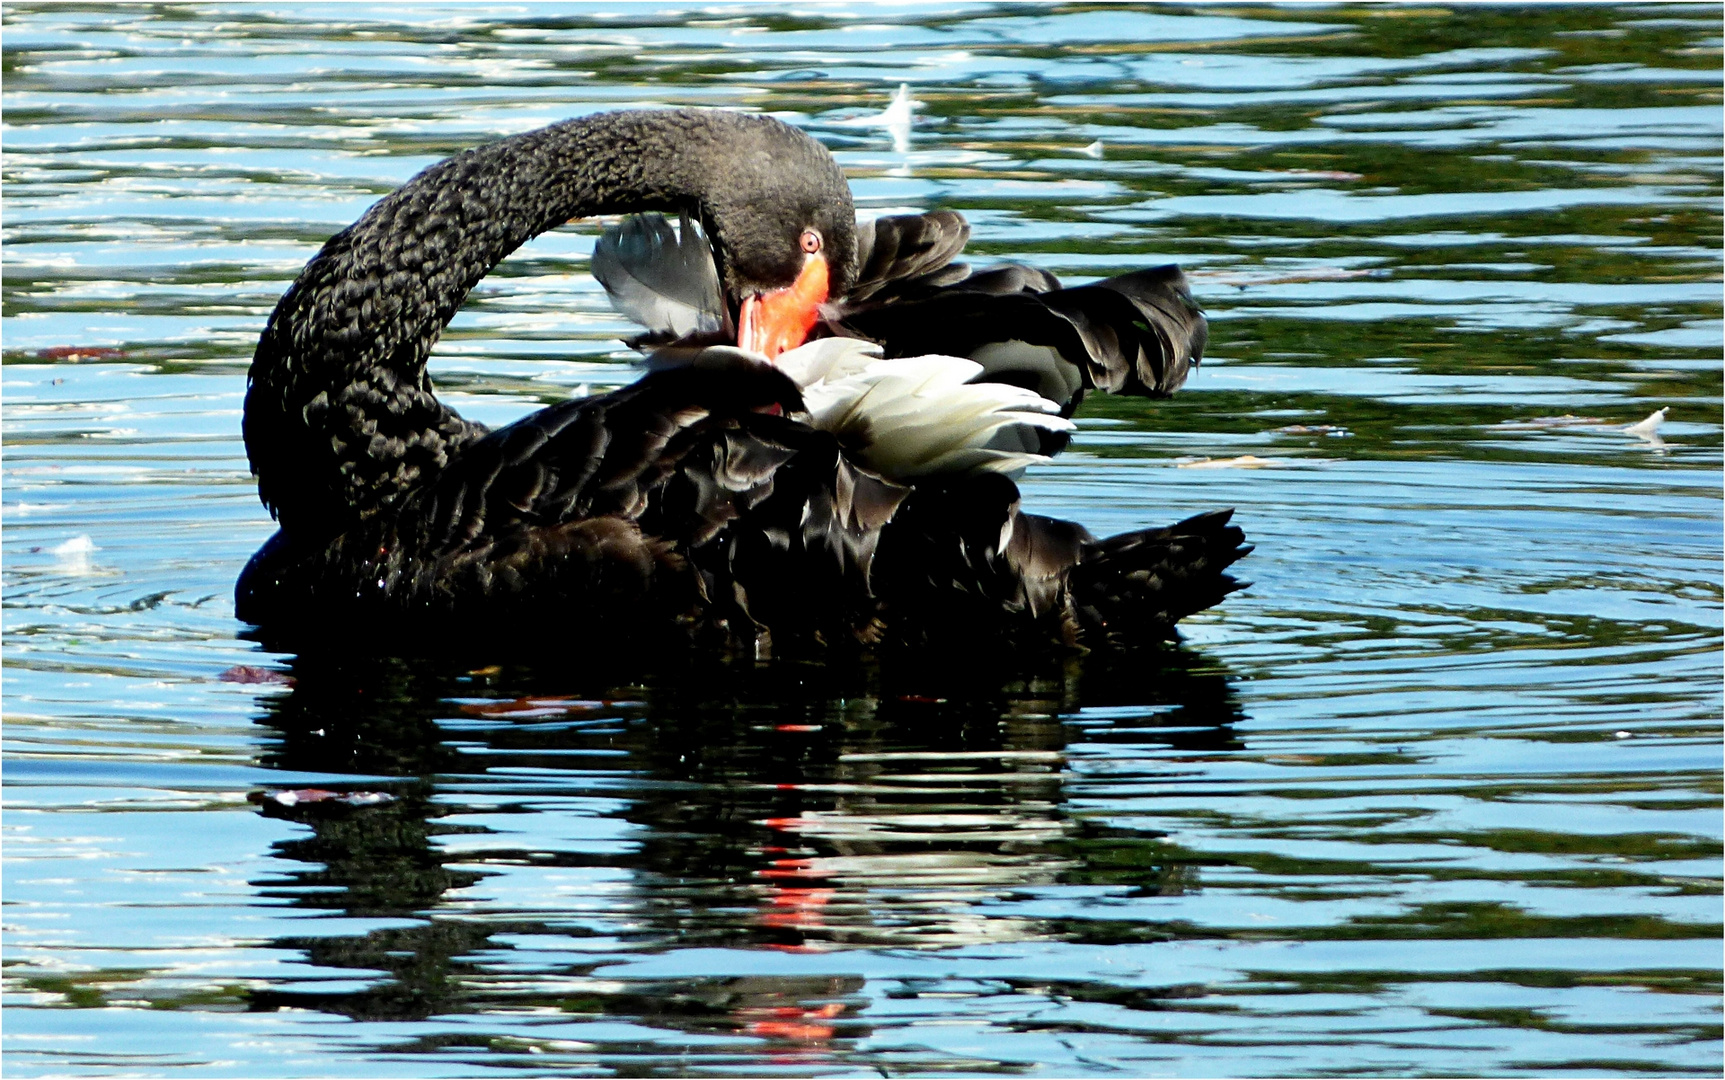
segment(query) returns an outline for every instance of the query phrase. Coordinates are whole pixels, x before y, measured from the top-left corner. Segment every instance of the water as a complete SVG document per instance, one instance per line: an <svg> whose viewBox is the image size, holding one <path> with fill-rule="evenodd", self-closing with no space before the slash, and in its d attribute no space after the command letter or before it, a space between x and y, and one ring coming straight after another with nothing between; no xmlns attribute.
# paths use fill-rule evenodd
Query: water
<svg viewBox="0 0 1725 1080"><path fill-rule="evenodd" d="M1022 8L929 3L864 8L554 7L6 7L4 17L5 1066L9 1075L931 1074L1706 1074L1721 1070L1720 23L1716 7ZM866 208L959 208L975 225L973 252L1037 263L1074 281L1178 259L1212 316L1212 355L1175 401L1092 400L1073 451L1026 480L1026 504L1109 533L1229 504L1259 549L1242 565L1255 587L1189 624L1184 646L1118 660L1051 660L1000 671L670 661L598 668L583 659L364 662L262 652L232 619L231 582L268 531L237 437L244 372L261 320L317 244L414 171L473 142L593 110L635 103L722 104L785 114L833 147ZM432 366L447 399L487 423L631 378L618 320L584 270L594 231L566 228L527 247L479 287ZM903 151L884 130L845 123L883 110L901 81L923 105ZM254 803L250 798L304 786L395 795L376 805ZM1653 440L1621 428L1668 407Z"/></svg>

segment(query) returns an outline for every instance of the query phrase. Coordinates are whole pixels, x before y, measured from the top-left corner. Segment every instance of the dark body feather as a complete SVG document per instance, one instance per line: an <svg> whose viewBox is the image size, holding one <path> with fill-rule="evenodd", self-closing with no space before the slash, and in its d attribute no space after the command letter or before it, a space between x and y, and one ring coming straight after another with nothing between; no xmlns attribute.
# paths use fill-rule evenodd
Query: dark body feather
<svg viewBox="0 0 1725 1080"><path fill-rule="evenodd" d="M747 651L934 639L961 624L975 641L1102 641L1118 613L1090 594L1145 588L1132 574L1155 566L1129 544L1085 580L1090 602L1080 603L1072 571L1103 552L1079 527L1018 513L1016 487L994 474L907 489L849 463L834 438L795 420L802 404L795 385L770 365L662 370L607 396L557 405L492 432L437 402L424 368L428 352L473 285L526 239L575 216L648 209L691 214L709 235L727 296L793 278L800 230L819 227L841 291L858 279L852 211L843 176L820 145L773 119L738 114L666 110L598 115L495 142L430 167L328 242L282 298L262 335L252 367L243 430L261 496L282 527L246 567L236 589L236 612L288 644L330 639L438 640L456 636L552 641L627 635L712 641ZM1186 565L1201 566L1210 591L1169 592L1133 630L1140 636L1168 636L1189 601L1238 587L1221 569L1241 555L1239 529L1215 528Z"/></svg>
<svg viewBox="0 0 1725 1080"><path fill-rule="evenodd" d="M973 273L967 264L954 262L968 240L969 227L962 216L949 210L925 214L882 217L860 231L858 281L836 306L832 325L836 332L855 334L883 343L887 357L934 353L971 357L980 348L1009 340L1050 348L1082 375L1082 388L1125 394L1166 396L1178 389L1201 358L1207 341L1207 325L1178 266L1162 266L1115 276L1088 286L1066 289L1052 273L1011 263ZM1070 413L1077 403L1077 394L1069 399L1053 396Z"/></svg>

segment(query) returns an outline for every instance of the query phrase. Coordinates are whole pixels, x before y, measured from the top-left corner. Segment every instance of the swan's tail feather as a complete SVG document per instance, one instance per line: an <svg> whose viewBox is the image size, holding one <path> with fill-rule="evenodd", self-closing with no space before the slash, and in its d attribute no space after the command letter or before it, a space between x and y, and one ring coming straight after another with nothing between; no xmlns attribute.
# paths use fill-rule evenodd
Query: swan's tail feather
<svg viewBox="0 0 1725 1080"><path fill-rule="evenodd" d="M1174 626L1180 619L1220 603L1228 594L1248 586L1225 571L1253 549L1244 543L1244 531L1230 523L1232 509L1199 514L1168 527L1126 533L1084 545L1077 565L1070 571L1069 588L1087 642L1116 644L1174 639Z"/></svg>
<svg viewBox="0 0 1725 1080"><path fill-rule="evenodd" d="M1202 514L1168 527L1127 533L1098 541L1078 524L1019 512L1018 488L1004 476L980 474L917 485L883 532L872 580L895 638L917 647L953 653L998 651L1028 641L1052 641L1098 649L1174 639L1178 620L1215 604L1245 585L1225 571L1249 552L1242 530L1230 523L1231 509Z"/></svg>

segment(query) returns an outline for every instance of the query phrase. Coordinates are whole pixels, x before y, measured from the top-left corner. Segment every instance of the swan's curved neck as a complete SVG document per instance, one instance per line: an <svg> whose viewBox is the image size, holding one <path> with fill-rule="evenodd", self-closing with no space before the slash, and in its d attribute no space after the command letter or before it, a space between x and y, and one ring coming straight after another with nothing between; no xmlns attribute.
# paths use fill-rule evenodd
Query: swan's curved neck
<svg viewBox="0 0 1725 1080"><path fill-rule="evenodd" d="M577 119L482 146L430 167L372 207L357 223L330 239L281 299L261 336L250 372L244 426L247 451L263 499L290 535L332 536L368 512L390 505L444 467L453 453L485 432L436 400L424 366L434 343L476 283L524 241L573 218L618 211L692 209L706 215L710 185L723 182L708 165L726 143L763 139L766 118L722 113L654 109Z"/></svg>

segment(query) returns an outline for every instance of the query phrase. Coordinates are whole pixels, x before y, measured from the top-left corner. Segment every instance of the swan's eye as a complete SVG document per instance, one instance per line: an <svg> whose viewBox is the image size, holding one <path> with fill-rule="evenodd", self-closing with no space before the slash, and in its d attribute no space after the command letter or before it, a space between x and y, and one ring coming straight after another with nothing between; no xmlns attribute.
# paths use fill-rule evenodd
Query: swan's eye
<svg viewBox="0 0 1725 1080"><path fill-rule="evenodd" d="M820 234L813 230L805 230L801 236L801 249L807 253L812 254L819 252L822 246L822 240Z"/></svg>

